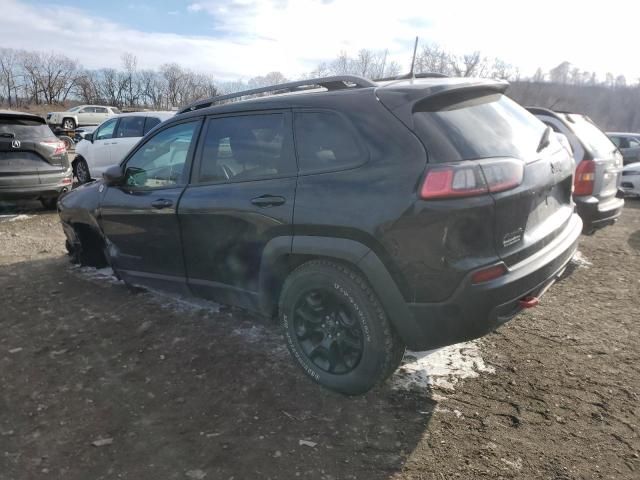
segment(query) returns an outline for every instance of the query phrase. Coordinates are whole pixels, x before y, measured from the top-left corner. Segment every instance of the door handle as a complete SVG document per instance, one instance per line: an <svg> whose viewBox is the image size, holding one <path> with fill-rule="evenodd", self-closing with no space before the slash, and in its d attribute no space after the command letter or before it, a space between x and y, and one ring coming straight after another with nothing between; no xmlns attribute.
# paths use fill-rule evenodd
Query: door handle
<svg viewBox="0 0 640 480"><path fill-rule="evenodd" d="M170 207L174 204L171 200L163 199L157 199L159 200L154 200L151 204L152 207L156 209L162 209Z"/></svg>
<svg viewBox="0 0 640 480"><path fill-rule="evenodd" d="M259 207L263 207L278 206L284 204L286 200L284 197L280 196L266 195L261 195L263 196L256 197L251 200L251 203Z"/></svg>

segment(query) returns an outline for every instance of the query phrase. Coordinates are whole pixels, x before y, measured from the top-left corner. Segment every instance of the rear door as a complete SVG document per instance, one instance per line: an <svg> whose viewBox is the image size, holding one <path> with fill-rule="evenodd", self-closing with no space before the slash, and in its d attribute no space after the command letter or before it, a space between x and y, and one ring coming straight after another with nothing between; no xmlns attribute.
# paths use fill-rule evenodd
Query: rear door
<svg viewBox="0 0 640 480"><path fill-rule="evenodd" d="M267 243L275 237L291 235L297 170L293 148L293 138L290 112L273 111L256 114L227 116L210 118L206 123L193 171L192 180L181 199L178 213L180 221L189 286L198 295L254 309L257 305L258 279L263 252Z"/></svg>

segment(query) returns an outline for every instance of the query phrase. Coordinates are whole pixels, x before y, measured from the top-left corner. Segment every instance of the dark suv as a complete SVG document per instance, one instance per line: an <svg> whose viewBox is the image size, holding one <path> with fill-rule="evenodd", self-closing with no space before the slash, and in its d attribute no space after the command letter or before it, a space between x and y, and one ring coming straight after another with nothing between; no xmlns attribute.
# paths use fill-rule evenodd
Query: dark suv
<svg viewBox="0 0 640 480"><path fill-rule="evenodd" d="M59 195L71 189L73 174L64 143L55 136L42 118L35 115L11 111L0 111L0 200L39 199L46 208L54 208Z"/></svg>
<svg viewBox="0 0 640 480"><path fill-rule="evenodd" d="M399 366L406 346L416 350L430 349L482 336L538 301L537 297L559 276L575 252L582 226L571 199L574 160L542 123L503 94L506 83L443 78L378 84L358 77L333 77L296 82L215 98L192 105L147 134L121 164L106 171L103 180L76 189L59 201L60 214L71 254L82 263L97 265L108 262L125 282L187 292L280 318L291 354L307 375L329 388L349 394L361 394L386 378ZM225 103L270 90L277 95Z"/></svg>
<svg viewBox="0 0 640 480"><path fill-rule="evenodd" d="M584 234L592 234L599 229L615 223L622 213L624 201L618 194L623 164L623 158L615 144L607 136L589 117L581 114L562 112L555 112L544 108L530 107L527 109L555 132L566 136L573 152L576 164L575 182L573 194L578 213L582 219Z"/></svg>

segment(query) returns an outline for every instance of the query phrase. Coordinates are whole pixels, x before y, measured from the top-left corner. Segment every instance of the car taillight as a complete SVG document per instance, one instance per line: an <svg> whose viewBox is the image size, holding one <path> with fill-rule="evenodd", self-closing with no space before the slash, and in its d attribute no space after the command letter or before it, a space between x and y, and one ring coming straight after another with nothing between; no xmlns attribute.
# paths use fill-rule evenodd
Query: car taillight
<svg viewBox="0 0 640 480"><path fill-rule="evenodd" d="M65 143L59 140L45 140L39 143L46 146L49 148L53 148L54 150L53 155L57 155L66 153L66 148Z"/></svg>
<svg viewBox="0 0 640 480"><path fill-rule="evenodd" d="M592 195L593 191L595 179L595 162L592 160L582 160L576 169L576 173L574 181L574 190L573 194L576 196Z"/></svg>
<svg viewBox="0 0 640 480"><path fill-rule="evenodd" d="M420 190L420 198L427 199L458 198L505 191L521 185L524 173L524 167L523 162L513 159L494 159L436 166L429 169Z"/></svg>

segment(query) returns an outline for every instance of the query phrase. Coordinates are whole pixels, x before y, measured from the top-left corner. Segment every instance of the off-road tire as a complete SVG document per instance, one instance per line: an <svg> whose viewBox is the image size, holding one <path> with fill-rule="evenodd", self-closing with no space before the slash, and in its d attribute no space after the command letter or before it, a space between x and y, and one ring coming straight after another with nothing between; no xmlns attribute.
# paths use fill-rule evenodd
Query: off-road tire
<svg viewBox="0 0 640 480"><path fill-rule="evenodd" d="M390 323L379 300L366 280L360 273L343 264L327 260L320 259L307 262L295 269L285 280L280 297L279 306L279 317L284 330L285 341L294 360L302 369L304 373L318 383L332 390L349 395L359 395L384 382L400 365L405 351L405 346ZM294 310L303 296L313 289L328 289L335 294L355 312L360 328L364 333L362 354L358 364L349 372L340 374L333 374L317 366L306 354L297 337L294 322Z"/></svg>

